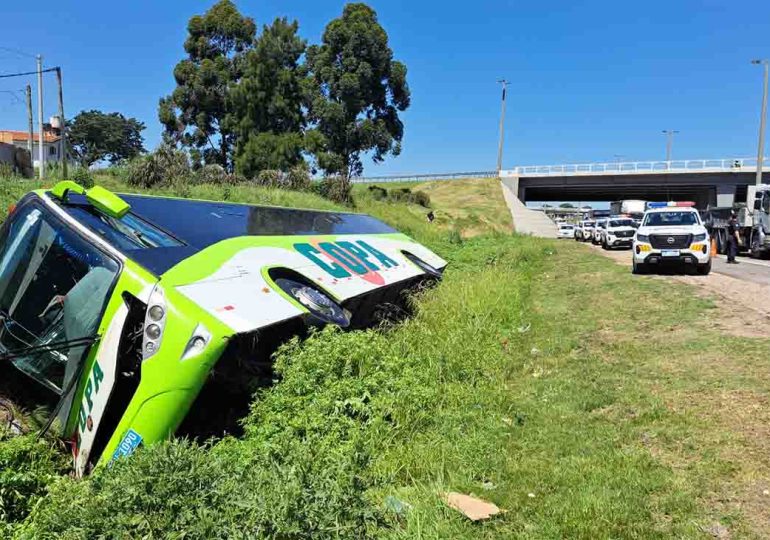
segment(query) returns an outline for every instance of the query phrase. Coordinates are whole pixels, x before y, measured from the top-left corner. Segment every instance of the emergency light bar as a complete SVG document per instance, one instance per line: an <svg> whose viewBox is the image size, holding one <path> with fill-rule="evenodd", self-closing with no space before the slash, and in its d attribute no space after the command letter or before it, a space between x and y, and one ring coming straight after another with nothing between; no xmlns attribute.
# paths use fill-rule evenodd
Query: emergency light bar
<svg viewBox="0 0 770 540"><path fill-rule="evenodd" d="M648 208L653 208L676 207L694 207L696 202L688 201L678 201L680 202L672 201L667 202L652 202L648 203Z"/></svg>

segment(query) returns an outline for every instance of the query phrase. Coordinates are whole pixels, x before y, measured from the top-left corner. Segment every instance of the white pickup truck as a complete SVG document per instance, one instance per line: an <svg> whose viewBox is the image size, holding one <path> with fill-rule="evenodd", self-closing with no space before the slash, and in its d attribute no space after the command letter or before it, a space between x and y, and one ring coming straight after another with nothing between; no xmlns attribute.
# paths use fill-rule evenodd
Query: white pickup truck
<svg viewBox="0 0 770 540"><path fill-rule="evenodd" d="M576 227L574 235L576 240L584 242L590 240L591 236L591 232L595 224L594 221L588 220L583 221Z"/></svg>
<svg viewBox="0 0 770 540"><path fill-rule="evenodd" d="M645 273L651 269L666 264L686 265L695 268L701 275L708 275L711 269L711 256L709 235L700 218L698 211L692 207L693 203L670 203L650 203L633 241L633 252L632 271L636 274Z"/></svg>
<svg viewBox="0 0 770 540"><path fill-rule="evenodd" d="M615 248L622 247L628 248L632 247L633 239L636 230L636 226L634 220L630 218L613 216L608 219L606 226L602 231L601 243L604 250Z"/></svg>

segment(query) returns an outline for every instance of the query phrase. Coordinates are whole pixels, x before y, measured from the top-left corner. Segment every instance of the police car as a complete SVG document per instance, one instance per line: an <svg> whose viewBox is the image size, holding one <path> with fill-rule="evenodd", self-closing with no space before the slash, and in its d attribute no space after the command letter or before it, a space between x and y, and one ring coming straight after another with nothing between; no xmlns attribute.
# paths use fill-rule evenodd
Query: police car
<svg viewBox="0 0 770 540"><path fill-rule="evenodd" d="M605 228L602 233L601 242L603 249L610 249L618 247L628 248L632 246L633 239L636 228L634 221L630 218L622 216L611 216L608 220Z"/></svg>
<svg viewBox="0 0 770 540"><path fill-rule="evenodd" d="M701 275L708 275L711 269L711 259L709 245L709 236L692 202L664 202L660 203L649 203L641 225L637 231L633 243L633 273L639 274L666 264L676 264L689 266L696 269Z"/></svg>
<svg viewBox="0 0 770 540"><path fill-rule="evenodd" d="M602 240L603 233L606 228L608 218L598 218L595 223L594 227L591 231L590 239L593 245L597 245L601 244Z"/></svg>

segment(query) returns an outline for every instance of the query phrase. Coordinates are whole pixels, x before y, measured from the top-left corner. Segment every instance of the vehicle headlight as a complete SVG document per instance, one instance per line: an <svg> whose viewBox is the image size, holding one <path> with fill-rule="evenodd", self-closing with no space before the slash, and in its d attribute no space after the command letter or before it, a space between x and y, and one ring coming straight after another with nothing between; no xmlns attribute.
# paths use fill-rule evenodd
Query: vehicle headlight
<svg viewBox="0 0 770 540"><path fill-rule="evenodd" d="M693 240L693 242L705 241L707 237L707 234L705 233L702 234L694 235Z"/></svg>
<svg viewBox="0 0 770 540"><path fill-rule="evenodd" d="M638 242L642 242L649 243L649 236L647 235L637 233L636 238L636 239Z"/></svg>
<svg viewBox="0 0 770 540"><path fill-rule="evenodd" d="M150 295L145 319L143 341L143 360L146 360L154 355L160 347L162 341L166 318L166 304L163 290L158 283L153 290Z"/></svg>
<svg viewBox="0 0 770 540"><path fill-rule="evenodd" d="M204 325L199 323L194 330L182 356L182 361L196 356L203 352L208 344L212 340L212 335Z"/></svg>
<svg viewBox="0 0 770 540"><path fill-rule="evenodd" d="M150 340L155 340L159 339L161 335L161 331L160 327L156 324L151 324L146 327L145 333Z"/></svg>

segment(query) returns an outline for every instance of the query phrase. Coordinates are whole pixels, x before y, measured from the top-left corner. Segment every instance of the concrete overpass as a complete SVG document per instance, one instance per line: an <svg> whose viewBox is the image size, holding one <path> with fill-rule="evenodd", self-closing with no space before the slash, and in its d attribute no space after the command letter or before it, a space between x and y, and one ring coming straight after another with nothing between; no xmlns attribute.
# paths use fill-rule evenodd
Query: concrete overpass
<svg viewBox="0 0 770 540"><path fill-rule="evenodd" d="M746 186L755 182L756 158L726 158L714 159L575 164L538 166L523 166L501 171L501 178L506 186L521 202L534 201L608 201L626 199L661 200L693 200L702 208L709 206L728 206L735 202L746 202ZM764 166L764 171L770 174L770 166Z"/></svg>

